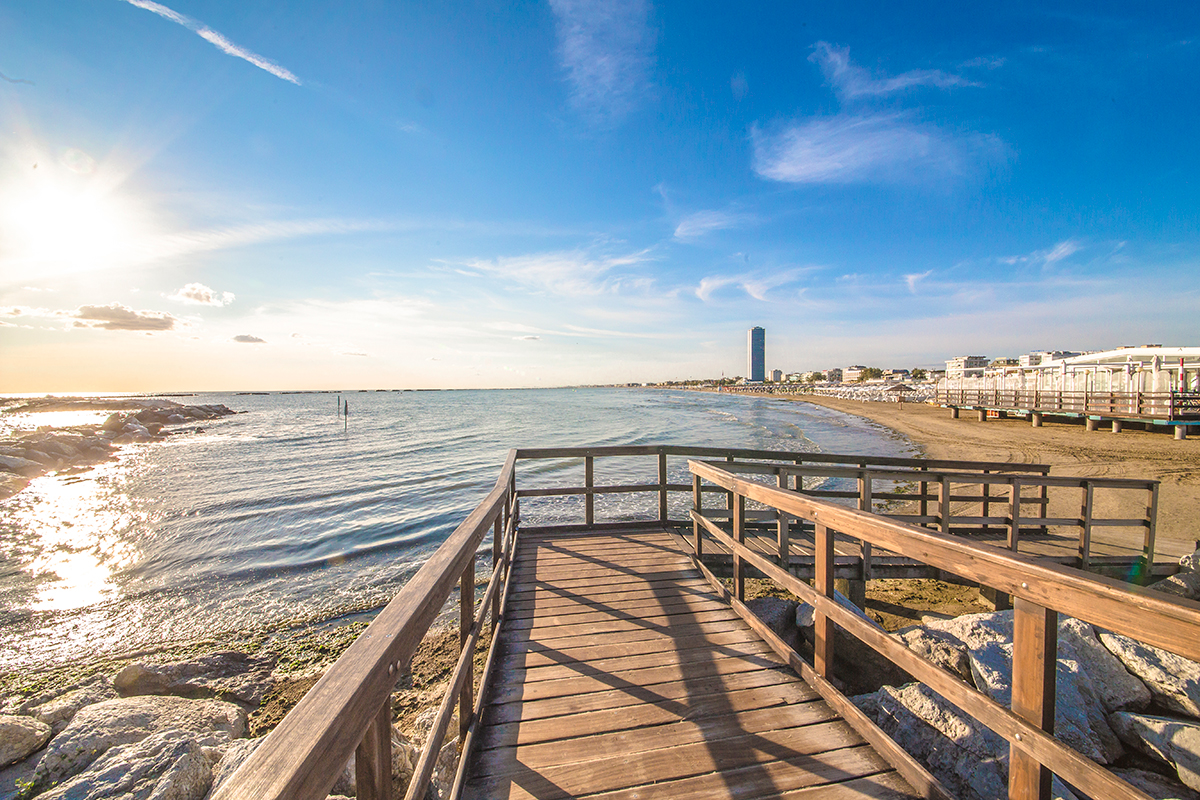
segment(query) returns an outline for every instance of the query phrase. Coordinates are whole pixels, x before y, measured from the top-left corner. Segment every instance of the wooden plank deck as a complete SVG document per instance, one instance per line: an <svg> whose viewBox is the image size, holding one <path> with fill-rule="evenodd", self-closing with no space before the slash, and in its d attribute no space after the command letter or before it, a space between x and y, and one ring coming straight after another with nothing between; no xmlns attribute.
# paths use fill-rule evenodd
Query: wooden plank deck
<svg viewBox="0 0 1200 800"><path fill-rule="evenodd" d="M664 530L623 531L599 529L587 532L523 533L516 553L499 660L464 796L477 799L594 797L606 800L660 798L897 798L918 796L904 780L802 680L789 670L734 611L716 597L672 535Z"/></svg>

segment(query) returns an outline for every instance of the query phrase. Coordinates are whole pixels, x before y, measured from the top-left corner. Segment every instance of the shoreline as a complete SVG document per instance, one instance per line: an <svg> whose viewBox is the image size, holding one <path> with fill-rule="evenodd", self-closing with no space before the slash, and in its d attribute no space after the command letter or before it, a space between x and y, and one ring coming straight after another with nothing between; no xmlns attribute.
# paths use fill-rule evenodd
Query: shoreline
<svg viewBox="0 0 1200 800"><path fill-rule="evenodd" d="M1159 479L1160 483L1155 551L1185 554L1192 552L1200 539L1200 439L1176 440L1168 433L1127 429L1120 434L1098 431L1089 433L1081 426L1047 420L1041 428L1034 428L1024 419L989 419L982 423L969 418L951 419L946 408L918 403L882 403L809 395L778 398L785 402L809 403L863 418L890 429L910 440L926 458L1048 464L1052 474L1099 478Z"/></svg>

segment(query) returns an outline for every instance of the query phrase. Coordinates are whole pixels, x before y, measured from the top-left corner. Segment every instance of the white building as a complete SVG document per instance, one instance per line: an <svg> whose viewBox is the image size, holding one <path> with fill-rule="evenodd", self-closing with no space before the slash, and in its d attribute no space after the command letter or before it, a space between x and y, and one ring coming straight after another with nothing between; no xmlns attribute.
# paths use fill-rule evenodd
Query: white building
<svg viewBox="0 0 1200 800"><path fill-rule="evenodd" d="M850 383L858 381L858 380L866 366L862 365L851 365L842 370L842 382Z"/></svg>
<svg viewBox="0 0 1200 800"><path fill-rule="evenodd" d="M783 381L783 374L782 370L778 369L773 369L770 373L769 377L772 382L779 383Z"/></svg>
<svg viewBox="0 0 1200 800"><path fill-rule="evenodd" d="M990 361L987 356L960 356L946 361L946 378L950 379L966 377L982 377Z"/></svg>
<svg viewBox="0 0 1200 800"><path fill-rule="evenodd" d="M1052 361L1057 361L1082 355L1082 353L1074 351L1056 351L1037 351L1028 353L1019 357L1018 361L1019 367L1034 367Z"/></svg>

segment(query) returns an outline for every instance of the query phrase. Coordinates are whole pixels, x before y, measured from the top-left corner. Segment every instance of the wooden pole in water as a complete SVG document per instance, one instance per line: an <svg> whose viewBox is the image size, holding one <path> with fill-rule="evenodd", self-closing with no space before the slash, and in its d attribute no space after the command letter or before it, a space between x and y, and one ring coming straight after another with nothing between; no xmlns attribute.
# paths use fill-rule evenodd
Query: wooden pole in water
<svg viewBox="0 0 1200 800"><path fill-rule="evenodd" d="M348 431L348 400L344 401L343 408L344 431Z"/></svg>

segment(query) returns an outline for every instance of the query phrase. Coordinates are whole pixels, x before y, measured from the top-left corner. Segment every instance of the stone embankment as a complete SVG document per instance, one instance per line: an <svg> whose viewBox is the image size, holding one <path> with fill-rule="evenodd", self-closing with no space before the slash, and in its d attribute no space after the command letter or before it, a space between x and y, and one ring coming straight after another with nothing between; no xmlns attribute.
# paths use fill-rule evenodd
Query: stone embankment
<svg viewBox="0 0 1200 800"><path fill-rule="evenodd" d="M1055 736L1061 741L1158 800L1200 800L1200 664L1069 617L1059 622ZM915 683L874 651L840 630L835 649L837 683L868 716L919 760L961 800L989 800L1007 796L1009 747L1006 741L920 683ZM907 646L1006 707L1010 706L1014 619L1010 610L927 621L892 633ZM812 644L813 609L809 605L767 596L749 602L756 612L786 639ZM1181 573L1150 587L1194 601L1200 584L1200 550L1181 561ZM1061 800L1085 800L1056 778L1053 795ZM845 597L838 600L857 612Z"/></svg>
<svg viewBox="0 0 1200 800"><path fill-rule="evenodd" d="M199 800L211 797L249 756L286 711L316 682L327 663L315 671L296 673L279 664L278 654L217 651L179 661L133 661L113 672L94 674L80 681L29 694L13 696L0 704L0 800L35 797L46 800L117 798ZM404 723L393 728L393 783L399 796L403 796L437 709L422 701L420 709L400 717ZM428 799L446 797L457 767L457 739L451 736L442 743ZM355 796L355 765L352 757L333 787L332 797ZM424 684L406 675L396 699L412 699L414 686ZM414 693L424 702L442 694L443 685Z"/></svg>
<svg viewBox="0 0 1200 800"><path fill-rule="evenodd" d="M10 497L25 488L31 479L54 471L83 469L113 458L120 445L161 440L173 434L201 431L195 424L237 413L223 405L186 405L164 400L121 400L117 405L134 407L112 413L103 423L54 429L44 425L33 431L17 431L0 441L0 500ZM40 401L31 401L9 409L10 413L112 408L114 401L44 399Z"/></svg>

